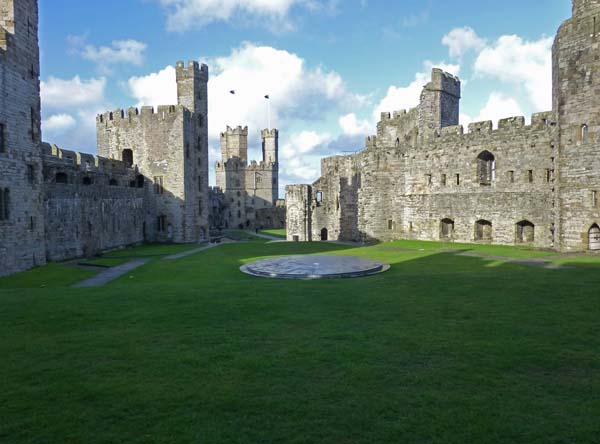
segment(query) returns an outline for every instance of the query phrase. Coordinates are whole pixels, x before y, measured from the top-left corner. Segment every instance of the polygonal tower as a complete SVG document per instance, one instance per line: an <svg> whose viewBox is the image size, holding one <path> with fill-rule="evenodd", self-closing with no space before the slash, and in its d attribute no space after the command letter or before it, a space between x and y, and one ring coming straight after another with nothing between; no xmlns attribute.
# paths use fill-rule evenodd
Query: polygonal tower
<svg viewBox="0 0 600 444"><path fill-rule="evenodd" d="M45 263L44 230L41 171L41 133L38 30L38 4L36 0L1 0L0 5L0 119L0 276L12 273Z"/></svg>
<svg viewBox="0 0 600 444"><path fill-rule="evenodd" d="M556 37L553 48L553 111L559 128L558 145L558 168L559 178L557 188L559 205L556 220L556 226L562 251L592 250L600 247L600 239L596 239L600 232L600 130L600 62L598 55L600 49L600 0L573 0L573 16L562 24Z"/></svg>

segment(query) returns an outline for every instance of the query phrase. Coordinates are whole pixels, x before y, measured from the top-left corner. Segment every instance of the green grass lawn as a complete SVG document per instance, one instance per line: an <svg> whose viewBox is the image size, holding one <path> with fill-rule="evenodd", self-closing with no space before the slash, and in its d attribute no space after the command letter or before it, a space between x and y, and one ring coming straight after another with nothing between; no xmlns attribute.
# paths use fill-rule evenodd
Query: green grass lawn
<svg viewBox="0 0 600 444"><path fill-rule="evenodd" d="M286 237L286 229L268 229L266 230L261 230L260 232L264 234L285 239Z"/></svg>
<svg viewBox="0 0 600 444"><path fill-rule="evenodd" d="M13 443L398 443L597 443L600 408L599 286L600 258L564 259L570 270L551 270L448 253L434 243L397 242L359 248L321 243L251 243L227 244L175 261L154 260L105 287L86 289L65 288L74 276L55 265L0 281L0 442ZM239 272L239 265L262 257L306 253L357 255L391 262L390 272L368 278L325 281L290 281L255 278ZM522 256L522 249L468 247L491 255ZM39 288L40 281L55 282L60 274L66 280L64 288ZM31 288L18 288L31 279Z"/></svg>

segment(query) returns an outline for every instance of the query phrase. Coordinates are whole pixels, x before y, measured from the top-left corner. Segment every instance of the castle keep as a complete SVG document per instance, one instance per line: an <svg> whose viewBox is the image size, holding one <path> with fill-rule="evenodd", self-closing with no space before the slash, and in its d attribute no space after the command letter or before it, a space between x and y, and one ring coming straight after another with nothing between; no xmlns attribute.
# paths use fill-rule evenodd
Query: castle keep
<svg viewBox="0 0 600 444"><path fill-rule="evenodd" d="M197 242L208 237L208 190L207 88L208 68L191 61L186 67L182 61L176 64L178 104L154 108L116 110L97 117L98 156L68 151L41 141L38 32L38 0L9 0L0 2L0 277L43 264L48 260L60 260L92 255L105 250L148 241Z"/></svg>
<svg viewBox="0 0 600 444"><path fill-rule="evenodd" d="M288 240L374 240L413 239L529 245L565 251L600 251L600 85L598 52L600 48L600 0L573 0L573 17L560 26L553 48L553 111L535 114L527 126L523 117L502 119L494 130L491 121L470 124L466 133L458 123L460 92L460 80L437 69L432 70L431 82L423 88L419 106L411 110L383 114L377 126L377 135L367 138L364 150L354 155L324 158L321 165L322 177L311 185L293 185L286 188Z"/></svg>
<svg viewBox="0 0 600 444"><path fill-rule="evenodd" d="M265 129L261 132L262 142L262 161L258 162L254 161L248 162L248 128L239 126L235 128L227 127L226 131L221 134L221 145L222 161L216 163L215 167L216 175L216 188L212 189L211 197L212 205L211 220L213 228L283 228L285 219L285 207L282 201L278 201L278 189L279 185L278 174L279 165L278 160L278 141L279 133L277 129Z"/></svg>

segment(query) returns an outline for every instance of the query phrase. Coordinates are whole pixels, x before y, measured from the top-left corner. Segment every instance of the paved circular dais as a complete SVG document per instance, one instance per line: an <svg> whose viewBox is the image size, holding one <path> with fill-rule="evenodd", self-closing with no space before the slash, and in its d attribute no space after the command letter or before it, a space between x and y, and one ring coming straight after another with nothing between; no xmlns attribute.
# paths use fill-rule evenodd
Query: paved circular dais
<svg viewBox="0 0 600 444"><path fill-rule="evenodd" d="M272 258L258 261L243 265L240 269L244 273L259 277L287 279L321 279L344 278L353 278L373 275L384 272L390 269L390 265L369 259L349 256L317 255L305 255L303 256L292 256Z"/></svg>

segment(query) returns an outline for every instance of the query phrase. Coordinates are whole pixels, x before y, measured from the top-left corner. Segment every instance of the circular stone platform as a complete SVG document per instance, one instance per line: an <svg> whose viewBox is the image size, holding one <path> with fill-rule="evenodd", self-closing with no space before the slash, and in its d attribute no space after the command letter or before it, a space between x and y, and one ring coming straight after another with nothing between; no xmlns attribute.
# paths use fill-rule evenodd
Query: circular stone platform
<svg viewBox="0 0 600 444"><path fill-rule="evenodd" d="M390 265L364 258L345 256L334 256L314 255L312 256L289 256L262 260L244 265L239 269L244 273L259 277L289 279L316 279L349 278L368 276L384 272L390 269Z"/></svg>

